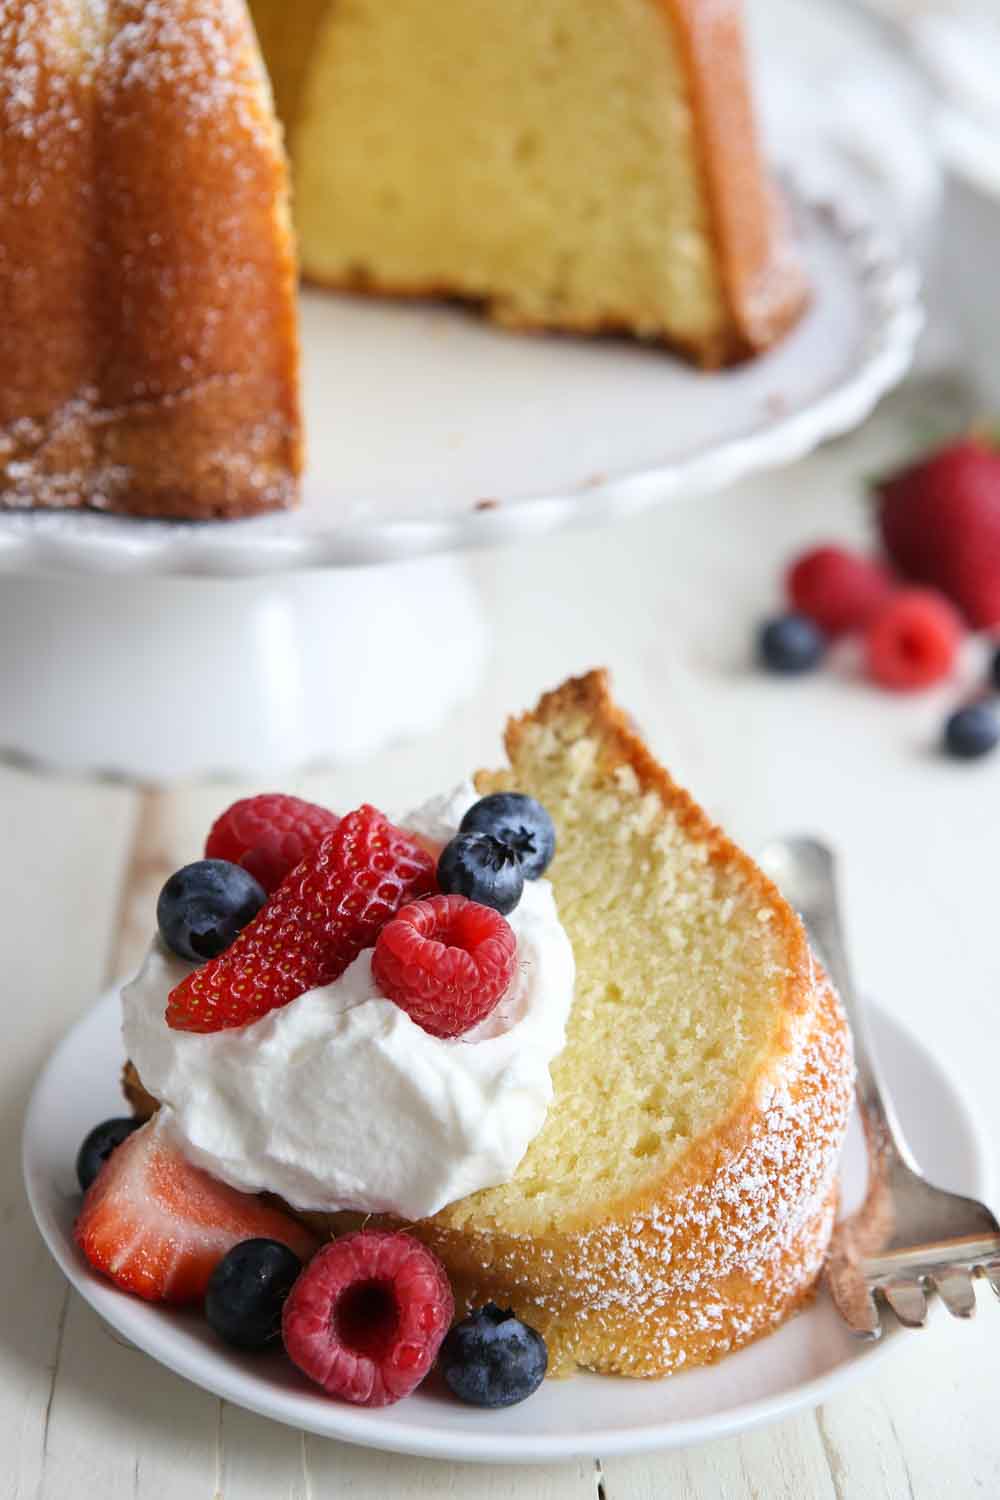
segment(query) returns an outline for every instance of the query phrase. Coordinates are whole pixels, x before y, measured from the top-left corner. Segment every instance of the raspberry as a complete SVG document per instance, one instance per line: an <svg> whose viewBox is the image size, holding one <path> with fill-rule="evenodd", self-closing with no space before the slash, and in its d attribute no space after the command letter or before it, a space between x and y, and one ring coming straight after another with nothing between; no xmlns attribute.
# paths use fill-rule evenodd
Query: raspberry
<svg viewBox="0 0 1000 1500"><path fill-rule="evenodd" d="M331 982L343 972L363 949L372 945L380 928L405 903L434 890L434 863L424 849L371 806L365 805L346 816L296 868L222 954L191 973L170 992L166 1013L167 1024L178 1030L212 1032L251 1023L308 990Z"/></svg>
<svg viewBox="0 0 1000 1500"><path fill-rule="evenodd" d="M893 586L887 570L877 562L835 545L827 545L807 551L793 563L786 575L786 591L792 607L810 619L827 634L833 636L863 627L889 596Z"/></svg>
<svg viewBox="0 0 1000 1500"><path fill-rule="evenodd" d="M949 596L976 629L1000 625L1000 454L982 439L970 438L956 442L890 476L876 486L878 524L889 557L907 578L937 587Z"/></svg>
<svg viewBox="0 0 1000 1500"><path fill-rule="evenodd" d="M324 837L335 830L341 820L329 810L294 796L279 794L265 794L236 801L216 819L206 840L205 856L242 866L271 894L291 870L313 851Z"/></svg>
<svg viewBox="0 0 1000 1500"><path fill-rule="evenodd" d="M431 1251L407 1233L361 1231L346 1235L322 1248L298 1278L283 1308L283 1337L288 1356L310 1378L330 1394L359 1405L377 1407L388 1405L411 1393L430 1370L454 1313L453 1297L445 1270Z"/></svg>
<svg viewBox="0 0 1000 1500"><path fill-rule="evenodd" d="M905 691L926 687L947 676L953 668L962 632L960 619L950 602L936 590L911 588L898 591L870 623L864 640L868 674L877 682L891 689Z"/></svg>
<svg viewBox="0 0 1000 1500"><path fill-rule="evenodd" d="M459 895L440 895L407 905L379 932L372 961L372 973L384 994L407 1012L426 1032L439 1037L455 1037L488 1016L508 987L515 969L516 937L501 913Z"/></svg>

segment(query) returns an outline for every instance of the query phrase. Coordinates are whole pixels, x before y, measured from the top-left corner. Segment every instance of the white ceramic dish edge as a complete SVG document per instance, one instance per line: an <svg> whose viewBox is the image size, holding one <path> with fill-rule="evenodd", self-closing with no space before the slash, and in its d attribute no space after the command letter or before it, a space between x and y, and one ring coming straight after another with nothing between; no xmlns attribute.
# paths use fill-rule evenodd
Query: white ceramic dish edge
<svg viewBox="0 0 1000 1500"><path fill-rule="evenodd" d="M116 989L74 1026L53 1052L34 1089L25 1122L22 1150L25 1181L30 1204L48 1248L68 1279L104 1319L126 1337L191 1382L265 1416L341 1440L421 1456L477 1461L534 1462L691 1445L763 1424L826 1399L908 1337L892 1324L880 1344L852 1346L850 1356L827 1372L769 1396L727 1407L713 1414L596 1428L592 1424L571 1433L511 1431L497 1424L495 1414L448 1410L448 1428L406 1421L406 1404L380 1412L358 1411L310 1392L261 1381L228 1358L215 1356L191 1337L187 1326L105 1284L83 1264L45 1199L52 1188L38 1159L40 1142L51 1132L52 1111L51 1085L81 1046L92 1050L95 1012L117 1006ZM987 1194L986 1154L967 1115L953 1116L960 1096L952 1089L953 1128L957 1118L964 1134L966 1190ZM752 1347L747 1355L803 1324L812 1315L808 1311L772 1338ZM579 1382L559 1383L559 1390L571 1390ZM669 1386L669 1382L650 1382L648 1388ZM602 1377L579 1377L602 1384Z"/></svg>

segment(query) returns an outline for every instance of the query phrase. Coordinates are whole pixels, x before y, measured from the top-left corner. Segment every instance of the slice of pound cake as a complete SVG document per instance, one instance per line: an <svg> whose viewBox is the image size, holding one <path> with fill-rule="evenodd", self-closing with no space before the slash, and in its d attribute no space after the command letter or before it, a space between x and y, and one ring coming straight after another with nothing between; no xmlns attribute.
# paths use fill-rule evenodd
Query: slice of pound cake
<svg viewBox="0 0 1000 1500"><path fill-rule="evenodd" d="M656 762L610 698L605 673L594 672L565 684L507 729L508 770L478 775L477 790L527 792L552 813L557 833L556 856L546 872L576 960L576 984L564 1047L552 1065L554 1100L512 1176L414 1222L368 1215L366 1224L408 1228L437 1252L449 1272L459 1313L489 1301L512 1309L546 1338L551 1374L585 1369L651 1377L713 1360L774 1328L810 1296L823 1264L836 1206L836 1169L850 1108L852 1071L850 1040L839 1003L811 955L801 924L769 880L709 820ZM357 1227L358 1214L302 1215L325 1233ZM132 1071L126 1087L139 1113L156 1107Z"/></svg>

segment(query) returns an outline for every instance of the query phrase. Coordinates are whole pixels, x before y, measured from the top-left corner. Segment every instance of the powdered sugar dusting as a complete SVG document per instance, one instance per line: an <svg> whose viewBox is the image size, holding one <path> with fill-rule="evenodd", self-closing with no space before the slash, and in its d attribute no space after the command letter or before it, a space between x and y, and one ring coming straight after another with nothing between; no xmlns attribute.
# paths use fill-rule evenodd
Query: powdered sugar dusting
<svg viewBox="0 0 1000 1500"><path fill-rule="evenodd" d="M814 1006L795 1022L793 1040L771 1076L741 1146L731 1152L719 1147L717 1167L676 1195L655 1200L624 1223L613 1219L579 1235L562 1235L535 1257L526 1240L482 1238L481 1272L461 1284L470 1302L500 1296L535 1315L549 1340L554 1369L564 1372L579 1364L634 1374L665 1374L690 1361L707 1362L776 1325L808 1293L822 1267L835 1213L837 1164L850 1108L853 1075L849 1037L840 1007L825 978L818 979Z"/></svg>
<svg viewBox="0 0 1000 1500"><path fill-rule="evenodd" d="M3 86L0 90L0 132L8 139L34 142L46 167L58 166L47 158L66 134L82 134L92 128L96 108L126 109L130 96L138 109L151 96L166 92L188 131L200 133L213 118L225 117L227 136L235 126L261 149L273 149L275 128L271 116L269 83L254 42L243 0L116 0L110 8L106 0L80 0L72 6L61 0L0 0L0 56L3 60ZM12 175L22 163L13 162Z"/></svg>
<svg viewBox="0 0 1000 1500"><path fill-rule="evenodd" d="M244 131L250 136L271 128L260 109L259 94L267 82L249 40L243 0L118 0L114 11L122 19L109 38L101 71L102 85L117 95L166 93L182 100L188 130L199 131L212 116L224 115L229 123L235 118Z"/></svg>
<svg viewBox="0 0 1000 1500"><path fill-rule="evenodd" d="M243 0L0 0L0 298L12 313L6 331L10 351L0 434L0 508L77 507L159 514L236 515L293 504L298 426L295 404L294 271L282 154L267 81Z"/></svg>
<svg viewBox="0 0 1000 1500"><path fill-rule="evenodd" d="M112 510L134 501L140 487L131 464L103 460L101 433L135 420L168 413L182 406L202 407L216 389L229 389L237 400L248 384L248 377L234 373L209 378L178 392L116 408L103 405L95 388L85 386L78 396L47 416L45 423L26 417L0 430L0 462L4 475L0 507L18 508L40 505L57 510L85 505L97 510ZM275 450L288 440L287 420L279 409L272 409L256 424L221 429L217 446L204 454L204 466L223 478L218 486L220 503L230 500L254 507L285 506L294 501L294 481L274 459ZM53 450L78 453L85 462L53 466L48 455Z"/></svg>
<svg viewBox="0 0 1000 1500"><path fill-rule="evenodd" d="M0 134L8 141L32 142L44 152L50 145L57 161L64 136L83 132L87 115L80 105L81 92L93 79L106 10L102 0L80 6L71 27L64 6L47 0L0 0L0 57L3 61L3 86L0 90ZM3 169L5 193L16 185L23 190L15 162ZM28 194L41 190L36 182L28 187Z"/></svg>

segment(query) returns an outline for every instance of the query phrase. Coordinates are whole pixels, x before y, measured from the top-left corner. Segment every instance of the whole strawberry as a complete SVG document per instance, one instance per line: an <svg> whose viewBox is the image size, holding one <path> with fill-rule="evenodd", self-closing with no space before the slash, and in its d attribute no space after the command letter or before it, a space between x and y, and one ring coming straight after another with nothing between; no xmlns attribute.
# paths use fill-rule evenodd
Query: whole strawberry
<svg viewBox="0 0 1000 1500"><path fill-rule="evenodd" d="M435 890L434 862L425 850L375 808L365 805L347 815L291 873L220 956L192 971L170 992L166 1012L167 1025L176 1030L211 1032L252 1023L310 989L329 984L345 971L362 950L374 944L379 930L404 905Z"/></svg>
<svg viewBox="0 0 1000 1500"><path fill-rule="evenodd" d="M878 524L886 551L898 570L909 580L931 584L949 596L975 628L989 628L1000 624L1000 452L980 437L969 437L951 444L880 481L876 487Z"/></svg>

